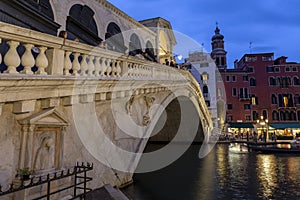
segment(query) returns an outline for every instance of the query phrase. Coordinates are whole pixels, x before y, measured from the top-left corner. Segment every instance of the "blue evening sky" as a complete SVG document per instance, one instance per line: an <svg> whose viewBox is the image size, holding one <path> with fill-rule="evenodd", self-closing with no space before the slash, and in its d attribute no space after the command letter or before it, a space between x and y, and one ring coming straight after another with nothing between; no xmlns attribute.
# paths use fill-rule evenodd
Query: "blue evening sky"
<svg viewBox="0 0 300 200"><path fill-rule="evenodd" d="M227 64L231 68L235 59L239 59L246 53L250 53L249 43L252 42L251 53L274 52L276 58L283 55L288 57L288 61L295 61L300 62L300 0L249 0L245 1L241 0L186 0L182 1L170 0L108 0L114 5L138 21L151 18L161 17L171 22L172 26L175 31L183 34L200 44L204 44L205 51L211 52L211 38L213 35L217 21L224 37L225 43L225 49L228 53L227 56L228 60ZM177 54L183 54L186 58L188 51L192 51L196 49L186 50L175 48Z"/></svg>

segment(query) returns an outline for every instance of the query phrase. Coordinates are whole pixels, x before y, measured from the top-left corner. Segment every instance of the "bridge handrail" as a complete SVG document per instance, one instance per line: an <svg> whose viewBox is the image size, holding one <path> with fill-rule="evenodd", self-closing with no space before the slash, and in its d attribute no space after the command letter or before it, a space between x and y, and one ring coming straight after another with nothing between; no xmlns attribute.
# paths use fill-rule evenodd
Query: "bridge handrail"
<svg viewBox="0 0 300 200"><path fill-rule="evenodd" d="M210 117L208 110L203 107L205 104L201 90L198 83L189 72L172 67L149 61L128 55L89 45L28 29L2 22L0 22L0 44L5 42L4 52L0 52L0 76L18 75L24 78L31 78L41 76L61 76L65 78L70 77L92 77L98 79L107 79L118 80L121 78L136 80L165 80L189 82L195 93L199 98L199 104L202 111Z"/></svg>
<svg viewBox="0 0 300 200"><path fill-rule="evenodd" d="M180 80L184 78L177 72L177 69L161 64L148 61L135 57L89 45L27 29L1 22L0 23L0 42L8 44L8 50L4 52L0 52L0 64L3 56L3 60L2 71L7 74L43 75L79 76L86 77L94 77L116 79L123 77L131 79L171 79Z"/></svg>

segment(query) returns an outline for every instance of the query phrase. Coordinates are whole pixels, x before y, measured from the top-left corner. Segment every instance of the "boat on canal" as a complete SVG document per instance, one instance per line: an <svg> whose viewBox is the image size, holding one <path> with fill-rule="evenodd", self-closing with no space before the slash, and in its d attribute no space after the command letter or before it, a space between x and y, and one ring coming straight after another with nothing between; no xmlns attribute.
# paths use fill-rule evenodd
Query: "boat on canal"
<svg viewBox="0 0 300 200"><path fill-rule="evenodd" d="M292 154L296 154L300 155L300 148L298 147L288 146L290 147L279 147L275 145L268 146L254 145L248 145L249 150L253 152L266 153L277 153Z"/></svg>

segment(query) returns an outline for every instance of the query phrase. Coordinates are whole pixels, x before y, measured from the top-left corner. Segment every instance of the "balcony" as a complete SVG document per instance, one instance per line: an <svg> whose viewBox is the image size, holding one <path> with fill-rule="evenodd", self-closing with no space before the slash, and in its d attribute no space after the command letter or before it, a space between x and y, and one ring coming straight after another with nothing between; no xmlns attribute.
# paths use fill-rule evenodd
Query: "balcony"
<svg viewBox="0 0 300 200"><path fill-rule="evenodd" d="M247 94L239 94L238 97L240 101L250 101L251 97L251 95Z"/></svg>

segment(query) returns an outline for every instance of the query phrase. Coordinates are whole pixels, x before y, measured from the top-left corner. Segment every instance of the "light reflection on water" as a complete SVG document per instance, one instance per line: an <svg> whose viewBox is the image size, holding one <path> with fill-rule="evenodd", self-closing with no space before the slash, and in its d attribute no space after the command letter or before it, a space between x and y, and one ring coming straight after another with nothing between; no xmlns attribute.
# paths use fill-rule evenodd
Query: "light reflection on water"
<svg viewBox="0 0 300 200"><path fill-rule="evenodd" d="M137 200L185 200L202 199L206 200L215 199L247 199L251 200L260 199L300 199L300 156L290 155L281 155L246 153L232 152L228 150L228 145L224 145L218 144L208 156L201 160L197 157L200 147L194 144L178 161L163 169L155 172L135 175L135 184L125 189L125 193L132 199Z"/></svg>

